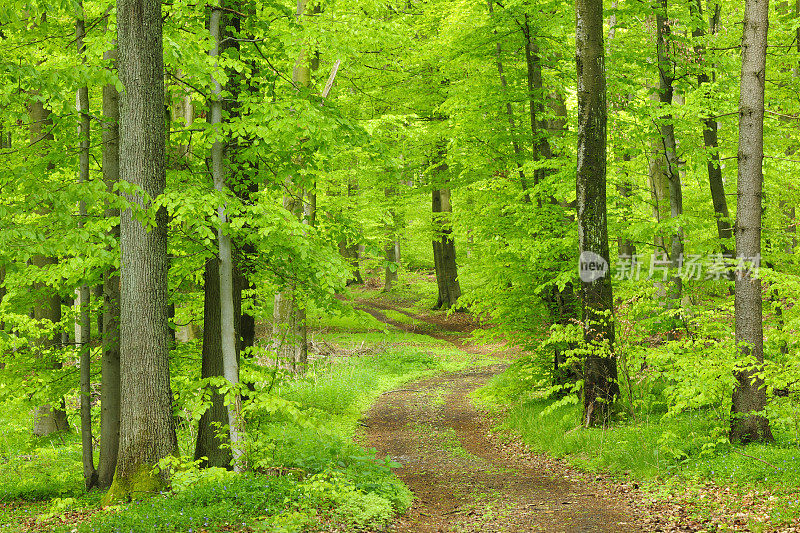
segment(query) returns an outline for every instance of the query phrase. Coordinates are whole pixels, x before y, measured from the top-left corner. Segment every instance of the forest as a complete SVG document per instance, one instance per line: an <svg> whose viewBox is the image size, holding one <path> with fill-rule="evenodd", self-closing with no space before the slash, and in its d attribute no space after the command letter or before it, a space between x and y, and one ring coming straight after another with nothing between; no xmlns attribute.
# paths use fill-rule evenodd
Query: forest
<svg viewBox="0 0 800 533"><path fill-rule="evenodd" d="M795 174L800 168L800 3L720 0L295 0L64 0L10 0L0 6L0 527L10 532L593 531L799 531L800 523L800 311L793 309L800 293Z"/></svg>

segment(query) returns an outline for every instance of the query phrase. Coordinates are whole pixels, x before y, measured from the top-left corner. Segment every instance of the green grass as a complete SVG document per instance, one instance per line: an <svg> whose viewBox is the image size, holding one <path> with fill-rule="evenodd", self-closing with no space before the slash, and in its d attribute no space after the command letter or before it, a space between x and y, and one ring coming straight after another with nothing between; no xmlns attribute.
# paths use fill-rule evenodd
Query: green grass
<svg viewBox="0 0 800 533"><path fill-rule="evenodd" d="M586 470L628 474L637 479L645 481L676 475L686 479L719 483L757 484L763 487L800 487L800 448L787 446L754 444L734 447L727 442L724 433L725 428L711 414L701 411L677 416L617 423L608 429L579 427L580 414L578 405L570 405L548 410L549 400L529 400L509 412L505 425L519 432L523 440L533 448L556 457L563 457Z"/></svg>

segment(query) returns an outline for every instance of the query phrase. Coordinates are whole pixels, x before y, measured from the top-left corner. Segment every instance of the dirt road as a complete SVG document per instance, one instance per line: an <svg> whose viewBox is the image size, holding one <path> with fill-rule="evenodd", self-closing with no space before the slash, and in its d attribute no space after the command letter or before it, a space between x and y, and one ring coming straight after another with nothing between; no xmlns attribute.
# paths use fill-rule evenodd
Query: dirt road
<svg viewBox="0 0 800 533"><path fill-rule="evenodd" d="M491 419L470 402L469 394L503 369L503 365L444 374L416 382L381 396L364 419L366 438L378 451L402 464L396 473L414 492L417 498L411 510L392 526L396 532L634 532L645 530L633 517L636 513L624 504L596 492L591 483L570 479L569 470L549 459L521 451L517 445L505 445L490 433ZM407 324L387 320L382 311L390 307L363 302L361 308L378 318L406 330ZM454 330L428 320L431 336ZM449 334L440 336L461 346L461 340Z"/></svg>

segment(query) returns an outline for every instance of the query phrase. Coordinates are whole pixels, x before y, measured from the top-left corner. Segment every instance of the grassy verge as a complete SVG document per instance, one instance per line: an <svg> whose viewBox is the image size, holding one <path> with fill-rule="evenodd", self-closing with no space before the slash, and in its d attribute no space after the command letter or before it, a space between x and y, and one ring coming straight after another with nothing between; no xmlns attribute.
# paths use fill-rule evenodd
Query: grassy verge
<svg viewBox="0 0 800 533"><path fill-rule="evenodd" d="M609 428L584 428L580 426L581 412L577 402L554 407L553 401L516 388L521 379L514 374L521 368L513 365L507 373L498 376L476 394L478 401L499 408L506 407L501 429L516 433L532 450L562 459L573 466L588 472L609 473L620 481L640 486L657 500L680 502L692 517L704 520L723 531L743 520L751 531L775 530L800 523L800 449L790 438L779 435L775 444L731 445L727 439L726 426L712 410L697 410L669 416L656 412L646 417L619 421Z"/></svg>

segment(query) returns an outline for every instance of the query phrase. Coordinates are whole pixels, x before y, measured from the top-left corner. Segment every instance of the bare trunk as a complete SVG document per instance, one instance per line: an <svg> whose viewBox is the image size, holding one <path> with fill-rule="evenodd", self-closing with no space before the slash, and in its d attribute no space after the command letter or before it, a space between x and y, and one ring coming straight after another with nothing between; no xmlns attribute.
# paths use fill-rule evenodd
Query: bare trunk
<svg viewBox="0 0 800 533"><path fill-rule="evenodd" d="M234 325L234 270L231 238L223 229L227 221L225 206L221 205L218 214L220 225L218 229L219 253L218 269L219 273L220 325L222 359L224 376L234 391L239 384L239 375ZM230 441L234 471L242 471L243 467L241 460L242 454L241 397L235 391L227 406ZM212 145L212 175L215 189L222 194L226 190L225 175L225 160L226 142L219 136ZM210 31L214 44L210 53L211 57L219 57L221 38L226 34L220 26L223 4L221 0L218 8L211 10ZM217 128L217 135L221 136L220 127L222 123L222 85L214 79L212 91L215 97L210 104L212 127Z"/></svg>
<svg viewBox="0 0 800 533"><path fill-rule="evenodd" d="M434 260L438 289L438 296L435 308L440 309L448 309L456 305L461 295L461 290L458 278L455 250L455 245L450 224L449 215L452 211L450 199L450 190L446 188L432 190L432 208L434 229L435 233L433 243ZM440 167L440 170L446 171L447 165L443 163Z"/></svg>
<svg viewBox="0 0 800 533"><path fill-rule="evenodd" d="M736 247L739 259L746 261L760 261L761 244L763 133L764 103L768 22L768 0L746 0L742 46L742 64L739 105L738 196L736 226ZM761 282L749 272L737 272L735 284L735 307L736 341L741 348L743 367L735 372L737 382L733 393L730 438L733 442L773 441L768 420L763 412L766 406L766 391L764 383L759 374L763 360L763 336Z"/></svg>
<svg viewBox="0 0 800 533"><path fill-rule="evenodd" d="M166 212L162 207L155 215L155 227L147 228L128 209L121 216L121 430L117 469L106 501L118 501L132 495L159 490L165 483L163 476L152 474L152 468L161 459L175 453L177 444L172 408L169 367L167 265L167 227ZM165 185L165 131L161 4L153 0L119 0L117 26L120 78L124 87L121 109L120 180L141 188L152 199L163 193ZM128 195L128 200L140 209L154 209L142 195Z"/></svg>
<svg viewBox="0 0 800 533"><path fill-rule="evenodd" d="M104 274L103 291L103 334L102 339L101 428L98 470L98 486L105 489L111 486L117 462L120 430L120 289L118 272L112 267ZM112 194L115 187L119 180L119 96L113 83L103 86L102 162L103 177L108 193ZM104 215L110 219L119 217L119 210L107 205ZM114 224L109 231L111 237L115 242L119 240L120 229L118 224ZM116 59L116 50L109 50L104 55L104 59L109 60Z"/></svg>
<svg viewBox="0 0 800 533"><path fill-rule="evenodd" d="M606 199L606 92L603 33L603 6L601 0L576 0L576 59L578 87L578 135L576 185L577 213L581 263L605 263L605 269L599 277L582 275L581 288L585 337L591 351L586 357L584 366L583 423L587 426L608 424L612 411L612 405L619 392L616 363L613 352L614 336L612 284L608 270L609 258ZM587 270L589 274L597 270Z"/></svg>
<svg viewBox="0 0 800 533"><path fill-rule="evenodd" d="M83 472L86 491L92 489L97 484L97 472L94 465L91 408L91 360L90 341L91 337L90 286L85 284L80 287L80 303L79 314L80 338L76 339L80 349L80 383L81 387L80 404ZM88 87L80 87L77 92L78 111L80 115L79 136L80 145L79 168L79 182L86 184L89 179L90 136L89 95ZM78 52L85 63L85 48L84 44L85 24L82 0L77 2L78 16L76 20L76 41ZM79 227L83 227L87 212L86 201L81 201L79 207Z"/></svg>

